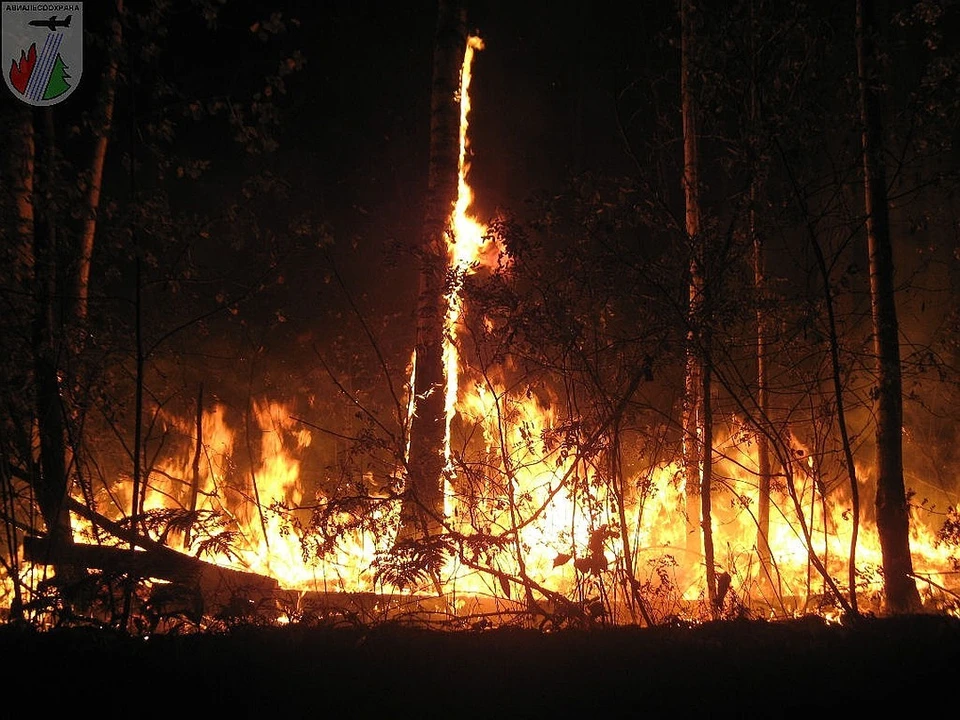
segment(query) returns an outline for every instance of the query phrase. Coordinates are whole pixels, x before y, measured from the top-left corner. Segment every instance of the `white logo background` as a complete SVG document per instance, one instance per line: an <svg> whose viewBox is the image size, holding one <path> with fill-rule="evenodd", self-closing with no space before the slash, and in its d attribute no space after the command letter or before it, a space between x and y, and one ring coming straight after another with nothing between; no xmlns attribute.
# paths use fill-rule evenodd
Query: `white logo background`
<svg viewBox="0 0 960 720"><path fill-rule="evenodd" d="M71 95L79 84L83 68L83 2L3 2L0 8L0 21L2 25L2 74L8 89L18 99L33 106L50 106L64 101Z"/></svg>

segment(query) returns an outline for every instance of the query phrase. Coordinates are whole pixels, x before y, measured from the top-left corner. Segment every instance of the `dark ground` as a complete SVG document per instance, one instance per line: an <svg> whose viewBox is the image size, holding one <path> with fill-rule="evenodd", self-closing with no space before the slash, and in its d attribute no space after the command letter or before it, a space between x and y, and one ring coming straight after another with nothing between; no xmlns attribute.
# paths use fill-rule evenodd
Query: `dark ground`
<svg viewBox="0 0 960 720"><path fill-rule="evenodd" d="M21 699L43 715L69 709L74 717L270 718L329 717L478 717L503 719L537 717L689 717L694 711L702 717L862 717L903 712L902 718L956 716L960 707L960 620L936 615L901 618L869 618L854 626L827 625L817 618L775 623L750 621L652 629L624 628L544 634L521 630L449 633L385 626L372 629L238 628L226 633L137 639L91 629L38 632L0 626L0 653L7 711Z"/></svg>

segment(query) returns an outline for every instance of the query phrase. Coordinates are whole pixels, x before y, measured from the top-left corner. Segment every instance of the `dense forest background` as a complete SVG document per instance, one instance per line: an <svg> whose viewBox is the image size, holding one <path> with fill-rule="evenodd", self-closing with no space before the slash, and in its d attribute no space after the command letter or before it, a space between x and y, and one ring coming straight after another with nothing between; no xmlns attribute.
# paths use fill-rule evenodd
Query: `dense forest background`
<svg viewBox="0 0 960 720"><path fill-rule="evenodd" d="M364 8L356 3L182 1L86 4L84 77L70 101L48 110L26 108L7 97L0 106L5 166L0 204L2 429L5 575L21 573L23 535L52 535L65 520L54 497L61 482L73 497L164 542L186 528L229 555L234 517L203 526L188 466L175 478L166 460L200 454L226 478L217 490L255 501L261 525L270 504L306 537L304 555L331 549L337 531L366 525L313 511L316 497L345 499L349 513L390 497L409 437L406 389L416 337L417 273L427 178L436 3ZM613 11L581 3L516 7L493 1L471 4L467 22L487 44L475 61L470 135L474 212L498 244L501 261L464 278L463 377L485 379L554 410L550 433L530 441L575 459L606 497L643 506L655 472L680 458L691 258L698 252L684 225L679 16L674 5ZM845 445L855 453L863 522L873 522L875 388L853 4L741 2L696 7L693 73L699 117L702 235L709 247L714 422L744 448L758 432L779 441L780 492L799 464L814 496L847 507L850 489ZM870 79L880 95L903 377L904 476L913 521L956 548L960 257L957 6L940 2L876 2L878 74ZM467 497L478 466L507 467L507 450L493 461L473 420L462 415L453 422L454 459ZM299 485L261 499L257 483L272 448L296 459ZM216 447L196 442L197 405L231 429L235 452L218 460ZM758 317L767 332L769 404L758 413L756 357ZM186 515L152 515L142 507L144 488L163 487ZM717 506L737 506L740 481L719 472ZM30 603L31 590L7 582L3 605ZM598 575L596 545L580 547L583 576ZM393 579L424 578L421 565L389 565ZM505 591L525 575L493 575ZM76 282L89 259L88 297ZM762 238L762 284L756 271L757 238ZM625 585L644 586L624 564Z"/></svg>

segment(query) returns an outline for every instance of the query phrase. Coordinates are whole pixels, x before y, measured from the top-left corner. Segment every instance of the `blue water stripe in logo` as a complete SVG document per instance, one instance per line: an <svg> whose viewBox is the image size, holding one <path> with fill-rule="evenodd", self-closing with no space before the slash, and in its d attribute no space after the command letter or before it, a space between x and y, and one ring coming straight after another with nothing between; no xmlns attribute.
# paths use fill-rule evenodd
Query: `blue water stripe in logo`
<svg viewBox="0 0 960 720"><path fill-rule="evenodd" d="M28 84L26 95L29 99L36 101L41 99L49 81L61 43L64 37L62 33L49 33L47 37Z"/></svg>
<svg viewBox="0 0 960 720"><path fill-rule="evenodd" d="M60 43L61 45L64 36L60 33L52 33L53 37L53 41L49 50L46 54L43 70L42 81L36 90L35 100L40 100L43 96L52 74L59 51Z"/></svg>
<svg viewBox="0 0 960 720"><path fill-rule="evenodd" d="M54 39L51 34L48 34L44 44L41 48L31 73L25 93L25 96L29 99L34 99L36 88L41 83L42 69L45 57L47 56L48 49Z"/></svg>

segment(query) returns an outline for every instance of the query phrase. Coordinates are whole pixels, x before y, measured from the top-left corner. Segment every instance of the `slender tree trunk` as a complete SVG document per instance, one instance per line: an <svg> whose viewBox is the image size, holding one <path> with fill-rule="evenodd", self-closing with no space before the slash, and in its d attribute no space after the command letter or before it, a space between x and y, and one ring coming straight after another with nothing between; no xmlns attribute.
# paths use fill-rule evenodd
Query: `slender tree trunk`
<svg viewBox="0 0 960 720"><path fill-rule="evenodd" d="M101 124L97 134L97 138L91 163L90 182L87 192L85 214L77 267L74 306L74 314L81 326L79 330L82 338L88 311L90 274L106 154L111 134L115 100L120 49L122 45L122 26L123 0L116 0L116 16L112 22L108 64L103 81L103 93L101 103Z"/></svg>
<svg viewBox="0 0 960 720"><path fill-rule="evenodd" d="M110 140L115 103L119 56L121 51L123 0L116 0L116 15L112 21L108 66L104 74L99 107L100 118L90 166L90 177L85 200L84 217L72 278L63 278L65 290L65 339L71 362L65 368L70 374L66 375L62 383L67 393L65 423L77 484L82 490L88 504L92 503L92 491L81 475L83 444L80 435L89 400L88 368L82 361L88 335L88 311L90 275L107 148Z"/></svg>
<svg viewBox="0 0 960 720"><path fill-rule="evenodd" d="M196 434L196 441L192 467L190 490L188 499L187 510L192 513L196 511L199 497L200 483L200 469L203 445L203 384L200 383L198 390L195 422ZM189 552L192 541L192 522L185 530L183 538L183 551Z"/></svg>
<svg viewBox="0 0 960 720"><path fill-rule="evenodd" d="M135 258L134 337L135 349L134 435L132 453L132 479L131 526L138 531L146 493L146 485L143 473L143 401L145 377L145 359L143 340L142 275L142 262L140 256L140 248L136 247L136 237L134 229L133 239Z"/></svg>
<svg viewBox="0 0 960 720"><path fill-rule="evenodd" d="M709 334L704 332L706 288L705 269L705 245L702 235L699 178L699 157L696 120L696 104L692 85L692 58L694 53L693 8L690 0L681 0L681 103L683 138L683 181L686 231L691 255L690 267L687 348L683 418L683 458L688 529L688 549L693 557L699 556L702 535L708 595L711 611L715 611L716 590L710 505L710 485L712 481L712 439L707 433L712 431L710 405L710 374L706 371Z"/></svg>
<svg viewBox="0 0 960 720"><path fill-rule="evenodd" d="M826 310L831 369L838 424L846 467L851 489L853 533L848 567L850 575L850 602L845 598L817 554L813 545L812 532L806 520L795 485L792 467L793 461L786 452L779 457L784 471L787 490L795 509L808 552L808 559L821 575L845 613L858 615L855 580L856 538L859 526L859 497L858 484L852 449L847 428L839 351L840 349L829 269L818 237L816 223L808 208L805 197L794 174L781 145L774 139L775 143L794 192L795 198L805 220L805 227L823 283L824 305ZM822 489L819 482L817 489Z"/></svg>
<svg viewBox="0 0 960 720"><path fill-rule="evenodd" d="M16 228L18 245L16 273L19 279L29 281L34 275L34 259L33 250L35 226L34 205L34 195L36 154L34 125L32 113L25 108L20 111L17 141L9 154L11 175L16 212Z"/></svg>
<svg viewBox="0 0 960 720"><path fill-rule="evenodd" d="M700 490L701 508L701 518L706 576L707 594L712 615L716 617L721 609L722 599L718 594L718 589L712 527L712 486L714 457L713 448L713 413L711 395L711 369L709 352L710 342L709 331L702 332L705 359L701 367L701 381L702 393L701 402L702 446L701 450L703 458Z"/></svg>
<svg viewBox="0 0 960 720"><path fill-rule="evenodd" d="M427 535L439 529L444 506L445 381L443 359L443 338L446 307L444 292L448 261L447 238L458 189L460 112L458 93L461 69L466 48L465 12L456 0L439 0L433 67L430 150L426 204L419 253L419 280L414 385L414 411L411 423L407 481L401 510L401 537Z"/></svg>
<svg viewBox="0 0 960 720"><path fill-rule="evenodd" d="M245 417L245 429L244 433L248 459L250 464L250 477L254 500L257 510L266 550L269 552L269 534L259 490L259 483L256 471L256 461L251 440L251 416L253 401L252 391L254 362L251 358L251 371L249 381Z"/></svg>
<svg viewBox="0 0 960 720"><path fill-rule="evenodd" d="M613 484L620 527L620 536L623 547L622 559L624 574L629 585L629 603L631 619L635 620L634 604L638 608L646 626L651 628L653 621L641 592L634 568L635 559L634 552L631 548L631 532L632 524L628 521L624 488L624 478L621 448L621 421L618 417L613 423L610 431L611 443L609 471Z"/></svg>
<svg viewBox="0 0 960 720"><path fill-rule="evenodd" d="M34 279L36 297L33 321L34 368L36 389L37 424L40 447L40 475L36 487L37 501L53 546L73 541L66 500L69 490L66 465L65 429L58 367L63 348L58 331L60 316L57 288L57 227L53 197L56 174L56 143L52 111L48 108L42 112L45 119L42 196L32 236Z"/></svg>
<svg viewBox="0 0 960 720"><path fill-rule="evenodd" d="M22 585L20 573L19 546L21 534L17 521L17 494L13 484L13 479L9 470L6 457L0 457L0 511L3 515L3 533L6 541L3 549L7 555L6 569L9 582L13 589L13 596L10 601L8 613L8 622L19 623L24 619L23 612L23 605L24 589ZM0 428L0 444L5 441L4 432Z"/></svg>
<svg viewBox="0 0 960 720"><path fill-rule="evenodd" d="M856 554L860 520L859 483L847 424L840 358L840 346L829 269L823 252L812 225L808 223L808 232L823 282L824 302L827 314L828 336L832 377L837 419L844 459L851 490L851 501L852 529L848 562L848 579L850 599L849 612L858 614L858 603L856 589ZM810 554L814 554L813 545L809 544Z"/></svg>
<svg viewBox="0 0 960 720"><path fill-rule="evenodd" d="M769 417L766 301L765 258L763 241L757 229L757 205L759 201L760 167L754 167L750 190L749 230L753 243L754 285L757 301L756 313L757 407L760 423L768 423ZM757 539L756 546L761 567L762 579L766 582L772 581L771 552L769 545L770 499L772 469L770 445L767 433L760 426L756 435L758 474ZM752 33L751 39L750 117L751 131L755 137L760 131L760 118L759 81L756 67L757 53ZM755 27L755 5L750 2L751 29ZM759 158L753 162L759 164Z"/></svg>
<svg viewBox="0 0 960 720"><path fill-rule="evenodd" d="M687 518L687 550L697 557L701 551L699 524L700 436L699 400L700 388L700 366L695 344L695 312L701 301L702 277L696 250L700 235L700 216L696 129L690 86L690 61L689 2L682 0L681 5L681 104L684 160L683 185L685 201L685 220L688 246L691 254L688 300L688 313L689 327L687 335L684 399L682 418L683 441L682 446Z"/></svg>
<svg viewBox="0 0 960 720"><path fill-rule="evenodd" d="M34 238L35 226L34 209L35 157L35 138L32 112L23 107L19 112L17 131L12 137L13 142L7 157L16 215L16 250L14 277L24 287L32 286L34 275ZM10 610L10 619L16 621L22 620L23 599L19 571L15 497L14 489L5 459L0 459L2 474L0 481L3 491L3 510L8 520L6 527L8 543L7 549L10 560L10 575L14 589L14 596Z"/></svg>
<svg viewBox="0 0 960 720"><path fill-rule="evenodd" d="M757 364L757 399L758 413L762 423L769 418L766 315L764 305L765 283L765 259L762 239L756 230L755 221L755 211L752 207L750 214L750 224L754 248L754 281L759 303L756 312L757 340L756 350ZM757 513L758 529L757 544L758 554L765 576L770 577L771 553L769 543L770 503L772 468L769 440L766 433L761 430L757 435L758 479L758 509ZM751 205L757 202L756 183L751 186Z"/></svg>
<svg viewBox="0 0 960 720"><path fill-rule="evenodd" d="M873 1L857 0L856 40L860 97L864 175L864 190L869 259L871 303L877 383L873 393L876 422L877 493L876 497L877 521L882 553L886 612L905 613L919 611L921 604L914 577L909 538L909 514L904 485L902 451L902 389L898 323L895 299L894 274L885 171L882 155L882 127L875 61L871 37L875 29Z"/></svg>

